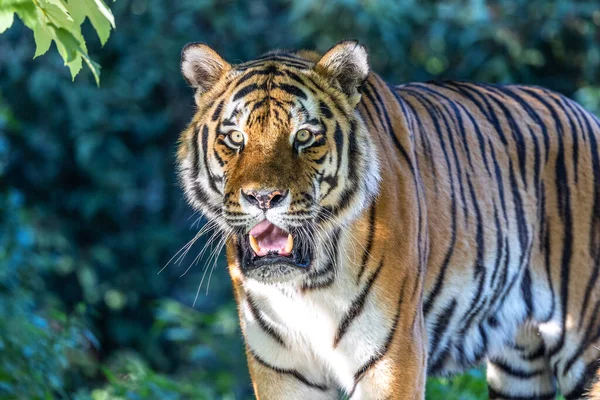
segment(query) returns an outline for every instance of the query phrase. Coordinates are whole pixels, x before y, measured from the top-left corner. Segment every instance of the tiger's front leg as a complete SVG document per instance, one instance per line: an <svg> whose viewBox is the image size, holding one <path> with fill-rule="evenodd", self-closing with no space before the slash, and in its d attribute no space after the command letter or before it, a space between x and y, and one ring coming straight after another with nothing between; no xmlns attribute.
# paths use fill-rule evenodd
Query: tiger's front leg
<svg viewBox="0 0 600 400"><path fill-rule="evenodd" d="M373 359L373 364L365 366L357 372L355 387L350 396L350 400L365 399L423 399L425 392L426 370L426 335L420 307L415 319L400 320L392 338L386 353L379 359ZM406 309L405 314L415 314L410 310Z"/></svg>
<svg viewBox="0 0 600 400"><path fill-rule="evenodd" d="M309 381L304 377L295 371L290 371L273 367L260 360L248 350L248 363L254 390L257 400L276 400L281 399L300 400L304 399L329 400L338 398L338 390L334 387L332 388L322 384Z"/></svg>

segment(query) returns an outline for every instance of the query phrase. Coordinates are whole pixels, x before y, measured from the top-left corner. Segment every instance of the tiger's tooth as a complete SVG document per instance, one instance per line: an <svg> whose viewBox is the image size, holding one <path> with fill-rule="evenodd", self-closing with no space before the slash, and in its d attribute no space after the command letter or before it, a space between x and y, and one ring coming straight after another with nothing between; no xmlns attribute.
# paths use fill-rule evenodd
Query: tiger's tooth
<svg viewBox="0 0 600 400"><path fill-rule="evenodd" d="M257 240L254 236L250 235L249 234L249 239L250 245L255 254L259 254L260 250L261 250L259 245L258 244Z"/></svg>
<svg viewBox="0 0 600 400"><path fill-rule="evenodd" d="M292 251L294 242L293 237L291 234L288 234L288 236L285 248L284 247L284 252L289 253L293 252Z"/></svg>

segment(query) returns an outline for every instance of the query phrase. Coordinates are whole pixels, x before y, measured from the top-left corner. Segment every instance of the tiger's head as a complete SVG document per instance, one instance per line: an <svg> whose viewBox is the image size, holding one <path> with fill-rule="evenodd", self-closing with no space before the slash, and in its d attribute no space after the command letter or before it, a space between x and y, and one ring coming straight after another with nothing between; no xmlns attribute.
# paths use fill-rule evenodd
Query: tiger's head
<svg viewBox="0 0 600 400"><path fill-rule="evenodd" d="M187 129L181 135L177 160L180 179L188 200L194 208L201 211L231 239L243 276L265 282L294 280L311 270L317 269L327 256L326 248L334 230L353 221L377 193L379 182L379 166L374 144L357 109L361 97L360 88L370 74L366 48L353 41L343 41L321 56L307 51L294 52L274 51L252 61L232 66L206 45L197 43L189 44L183 48L181 68L185 78L195 91L196 113Z"/></svg>

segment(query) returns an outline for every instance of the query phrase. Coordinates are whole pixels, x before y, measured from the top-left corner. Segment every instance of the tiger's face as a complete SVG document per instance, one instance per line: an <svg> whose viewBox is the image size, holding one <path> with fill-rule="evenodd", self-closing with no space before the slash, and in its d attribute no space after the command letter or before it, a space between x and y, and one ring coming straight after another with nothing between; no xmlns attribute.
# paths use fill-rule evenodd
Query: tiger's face
<svg viewBox="0 0 600 400"><path fill-rule="evenodd" d="M241 271L245 277L264 281L286 281L295 279L318 266L334 227L350 223L376 193L379 179L378 164L373 144L356 109L360 96L359 88L369 74L366 50L354 42L341 42L320 59L313 53L270 53L254 61L232 66L205 45L191 44L185 47L182 54L182 69L184 76L196 91L197 112L188 128L182 135L178 155L180 176L187 197L192 206L200 210L231 239Z"/></svg>

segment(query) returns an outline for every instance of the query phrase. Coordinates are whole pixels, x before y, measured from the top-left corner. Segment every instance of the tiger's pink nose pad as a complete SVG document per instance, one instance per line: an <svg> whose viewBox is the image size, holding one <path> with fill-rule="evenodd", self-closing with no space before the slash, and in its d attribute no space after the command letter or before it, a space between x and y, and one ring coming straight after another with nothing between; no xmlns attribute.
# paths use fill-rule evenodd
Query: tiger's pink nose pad
<svg viewBox="0 0 600 400"><path fill-rule="evenodd" d="M287 190L246 190L248 191L242 190L241 192L243 197L251 204L254 205L263 210L266 210L277 206L282 203L287 196L289 191Z"/></svg>

